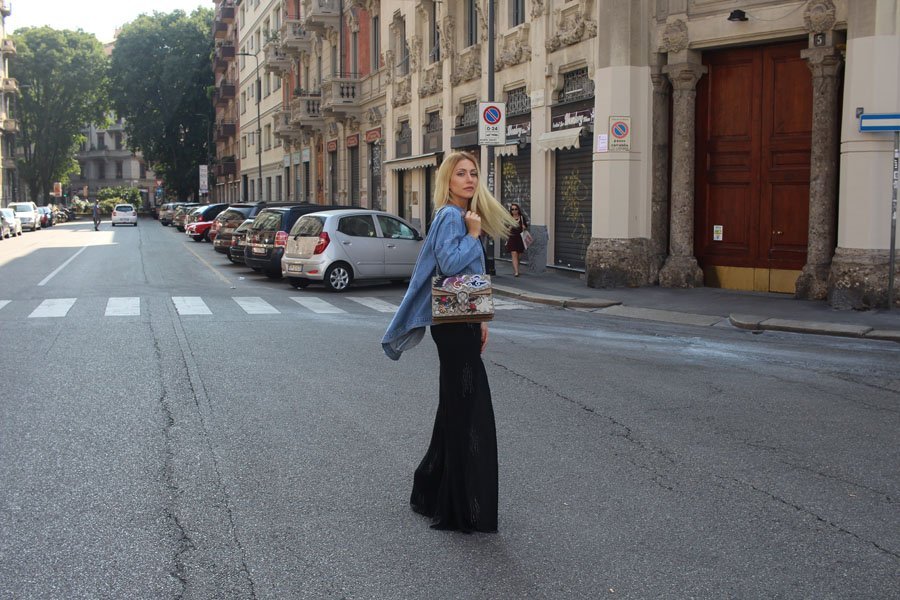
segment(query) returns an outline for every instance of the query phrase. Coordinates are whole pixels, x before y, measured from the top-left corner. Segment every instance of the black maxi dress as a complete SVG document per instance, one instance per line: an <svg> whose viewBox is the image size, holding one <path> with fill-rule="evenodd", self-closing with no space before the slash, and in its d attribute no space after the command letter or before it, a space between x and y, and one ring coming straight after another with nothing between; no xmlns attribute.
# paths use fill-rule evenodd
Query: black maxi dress
<svg viewBox="0 0 900 600"><path fill-rule="evenodd" d="M416 470L410 502L414 511L434 519L431 528L463 531L495 532L497 528L498 500L498 467L496 433L488 379L480 354L481 338L480 325L476 323L432 325L431 334L436 344L440 360L439 389L439 403L431 441L425 456Z"/></svg>

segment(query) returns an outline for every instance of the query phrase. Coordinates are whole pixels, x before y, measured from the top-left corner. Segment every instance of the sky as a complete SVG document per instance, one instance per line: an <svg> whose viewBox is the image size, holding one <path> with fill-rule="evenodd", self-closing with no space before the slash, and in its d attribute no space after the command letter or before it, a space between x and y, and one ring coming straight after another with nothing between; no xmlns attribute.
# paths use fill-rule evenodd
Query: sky
<svg viewBox="0 0 900 600"><path fill-rule="evenodd" d="M48 25L56 29L82 29L87 32L94 33L101 42L108 42L113 40L116 29L141 14L155 11L168 12L178 9L190 12L200 5L211 9L215 6L213 0L155 0L149 3L135 0L17 0L11 3L12 14L6 20L6 31L11 34L16 28Z"/></svg>

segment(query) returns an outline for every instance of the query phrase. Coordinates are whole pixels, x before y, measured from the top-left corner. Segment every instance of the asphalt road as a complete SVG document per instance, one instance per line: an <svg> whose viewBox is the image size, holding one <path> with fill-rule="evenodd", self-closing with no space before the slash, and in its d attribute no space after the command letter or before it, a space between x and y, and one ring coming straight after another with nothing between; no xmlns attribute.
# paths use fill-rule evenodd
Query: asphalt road
<svg viewBox="0 0 900 600"><path fill-rule="evenodd" d="M372 285L333 295L314 285L302 292L229 263L209 246L145 219L138 227L94 232L89 222L70 223L0 243L0 598L380 598L897 598L900 584L900 346L879 342L650 323L514 302L497 311L485 360L493 391L500 455L500 533L493 535L434 532L407 505L412 473L427 445L436 408L437 356L430 337L396 364L383 356L378 342L391 316L403 293L402 286ZM187 314L195 306L209 314Z"/></svg>

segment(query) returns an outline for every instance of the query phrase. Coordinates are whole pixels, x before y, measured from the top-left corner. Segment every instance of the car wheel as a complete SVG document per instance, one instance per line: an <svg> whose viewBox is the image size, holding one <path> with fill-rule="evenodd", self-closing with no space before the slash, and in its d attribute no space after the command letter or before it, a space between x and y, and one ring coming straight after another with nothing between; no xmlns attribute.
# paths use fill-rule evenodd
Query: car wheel
<svg viewBox="0 0 900 600"><path fill-rule="evenodd" d="M203 240L203 235L193 235L192 238L195 242L202 242Z"/></svg>
<svg viewBox="0 0 900 600"><path fill-rule="evenodd" d="M138 225L137 222L136 222L132 225L135 227L139 226Z"/></svg>
<svg viewBox="0 0 900 600"><path fill-rule="evenodd" d="M336 292L341 292L347 289L352 281L353 277L350 267L344 263L335 263L328 268L325 273L324 281L329 290Z"/></svg>
<svg viewBox="0 0 900 600"><path fill-rule="evenodd" d="M283 274L279 271L273 271L267 270L263 272L268 278L273 279L281 279Z"/></svg>
<svg viewBox="0 0 900 600"><path fill-rule="evenodd" d="M255 272L260 272L263 270L259 267L251 267L251 269Z"/></svg>
<svg viewBox="0 0 900 600"><path fill-rule="evenodd" d="M309 286L310 280L302 278L292 278L288 281L294 288L299 289L304 289Z"/></svg>

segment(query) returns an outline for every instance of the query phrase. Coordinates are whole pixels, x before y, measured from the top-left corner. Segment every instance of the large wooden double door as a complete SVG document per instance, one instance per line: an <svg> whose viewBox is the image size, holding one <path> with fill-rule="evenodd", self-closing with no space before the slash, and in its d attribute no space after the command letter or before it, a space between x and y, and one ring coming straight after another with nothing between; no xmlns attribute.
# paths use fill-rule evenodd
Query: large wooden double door
<svg viewBox="0 0 900 600"><path fill-rule="evenodd" d="M708 70L697 85L696 189L695 194L695 254L706 275L707 284L735 288L790 292L806 258L808 230L810 155L812 117L812 86L810 69L800 55L805 42L704 52L704 63Z"/></svg>

